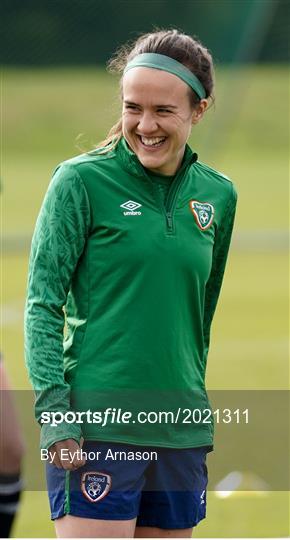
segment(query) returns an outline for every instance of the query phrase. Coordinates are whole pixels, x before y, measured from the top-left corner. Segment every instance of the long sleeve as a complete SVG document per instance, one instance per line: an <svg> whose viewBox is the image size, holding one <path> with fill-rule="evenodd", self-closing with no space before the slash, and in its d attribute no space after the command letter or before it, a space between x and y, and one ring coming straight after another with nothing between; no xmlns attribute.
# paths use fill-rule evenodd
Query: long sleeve
<svg viewBox="0 0 290 540"><path fill-rule="evenodd" d="M221 288L229 250L235 218L237 199L237 193L232 183L232 193L224 213L221 226L218 229L213 250L213 256L211 272L206 287L203 325L204 343L204 359L206 360L208 353L210 341L210 328L217 304Z"/></svg>
<svg viewBox="0 0 290 540"><path fill-rule="evenodd" d="M35 391L35 416L39 423L42 411L60 411L65 412L70 409L70 388L64 378L63 355L64 308L73 274L84 248L89 231L90 219L90 208L86 190L81 178L71 165L65 164L56 169L43 202L37 221L31 248L27 294L25 310L25 357L30 379ZM43 424L41 431L41 448L47 448L56 441L71 438L79 441L81 434L80 425L64 423L52 428L49 424Z"/></svg>

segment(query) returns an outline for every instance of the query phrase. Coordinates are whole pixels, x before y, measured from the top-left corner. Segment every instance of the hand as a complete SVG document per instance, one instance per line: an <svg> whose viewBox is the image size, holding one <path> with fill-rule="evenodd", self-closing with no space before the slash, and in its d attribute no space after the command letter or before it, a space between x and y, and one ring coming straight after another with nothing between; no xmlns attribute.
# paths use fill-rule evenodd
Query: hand
<svg viewBox="0 0 290 540"><path fill-rule="evenodd" d="M81 456L81 449L83 445L84 440L85 439L81 438L80 445L73 439L68 439L59 441L50 446L49 450L52 462L57 468L62 468L66 470L75 470L84 465L86 461L84 457Z"/></svg>

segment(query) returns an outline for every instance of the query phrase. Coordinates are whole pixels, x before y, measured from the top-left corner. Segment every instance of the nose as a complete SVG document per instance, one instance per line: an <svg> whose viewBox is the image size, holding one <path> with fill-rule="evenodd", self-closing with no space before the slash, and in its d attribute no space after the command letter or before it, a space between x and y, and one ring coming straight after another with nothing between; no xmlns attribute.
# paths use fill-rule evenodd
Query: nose
<svg viewBox="0 0 290 540"><path fill-rule="evenodd" d="M147 112L143 112L138 124L138 129L143 135L147 135L153 133L158 128L156 120L152 114L153 113Z"/></svg>

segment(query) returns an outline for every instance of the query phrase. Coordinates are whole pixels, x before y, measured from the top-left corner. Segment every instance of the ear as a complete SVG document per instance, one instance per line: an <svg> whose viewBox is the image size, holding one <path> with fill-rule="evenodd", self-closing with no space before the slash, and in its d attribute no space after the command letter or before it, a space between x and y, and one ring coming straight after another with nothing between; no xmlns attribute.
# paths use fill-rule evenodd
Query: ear
<svg viewBox="0 0 290 540"><path fill-rule="evenodd" d="M202 99L197 105L194 109L192 115L192 124L197 124L202 118L208 106L208 100L206 99Z"/></svg>

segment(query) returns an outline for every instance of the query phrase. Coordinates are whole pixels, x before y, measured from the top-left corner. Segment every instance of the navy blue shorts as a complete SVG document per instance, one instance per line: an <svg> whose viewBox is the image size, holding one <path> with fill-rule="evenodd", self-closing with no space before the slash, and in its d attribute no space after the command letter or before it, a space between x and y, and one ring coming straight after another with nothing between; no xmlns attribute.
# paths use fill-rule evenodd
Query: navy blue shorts
<svg viewBox="0 0 290 540"><path fill-rule="evenodd" d="M113 520L129 520L137 517L137 526L148 526L166 529L181 529L194 527L206 516L206 489L208 480L207 476L206 455L213 448L208 446L186 449L161 448L94 441L86 441L81 449L87 453L87 463L75 471L66 471L48 463L46 464L48 490L51 510L51 518L56 519L67 514L87 518Z"/></svg>

